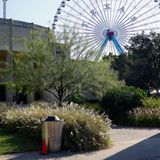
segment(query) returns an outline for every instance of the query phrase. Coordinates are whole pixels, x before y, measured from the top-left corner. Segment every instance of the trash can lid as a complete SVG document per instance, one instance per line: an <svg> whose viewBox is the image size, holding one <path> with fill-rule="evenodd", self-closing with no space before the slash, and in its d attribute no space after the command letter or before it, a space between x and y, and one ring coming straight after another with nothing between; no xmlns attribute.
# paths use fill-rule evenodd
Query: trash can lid
<svg viewBox="0 0 160 160"><path fill-rule="evenodd" d="M45 121L60 121L59 117L57 116L51 115L50 117L49 115Z"/></svg>

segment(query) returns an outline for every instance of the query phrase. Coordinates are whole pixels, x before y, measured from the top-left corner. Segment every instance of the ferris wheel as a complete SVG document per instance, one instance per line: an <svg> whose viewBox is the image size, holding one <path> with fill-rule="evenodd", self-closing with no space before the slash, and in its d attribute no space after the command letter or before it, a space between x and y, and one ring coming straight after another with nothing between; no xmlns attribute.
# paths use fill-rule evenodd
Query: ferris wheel
<svg viewBox="0 0 160 160"><path fill-rule="evenodd" d="M67 26L74 29L74 28L78 29L79 34L84 37L84 41L88 41L88 49L92 49L92 50L97 52L98 58L102 57L111 53L115 55L126 53L125 46L129 45L130 38L134 36L139 33L143 32L150 33L151 31L158 32L160 31L160 0L62 0L60 5L54 17L53 28L56 32L60 32L63 25Z"/></svg>

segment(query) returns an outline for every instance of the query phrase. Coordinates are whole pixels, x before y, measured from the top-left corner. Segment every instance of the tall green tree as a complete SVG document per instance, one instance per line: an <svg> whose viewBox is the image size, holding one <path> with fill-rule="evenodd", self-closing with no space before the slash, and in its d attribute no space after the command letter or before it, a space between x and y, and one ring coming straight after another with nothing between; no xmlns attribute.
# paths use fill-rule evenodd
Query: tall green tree
<svg viewBox="0 0 160 160"><path fill-rule="evenodd" d="M128 48L128 54L124 55L121 55L114 60L112 64L112 67L117 70L118 70L120 79L125 79L126 83L130 85L137 86L146 90L148 90L150 87L155 89L158 91L160 87L160 34L158 33L151 33L147 35L143 33L141 34L136 36L132 38L130 42L131 44Z"/></svg>
<svg viewBox="0 0 160 160"><path fill-rule="evenodd" d="M77 33L71 30L69 32L64 29L64 32L57 35L50 34L45 38L38 34L40 33L34 33L33 36L34 37L31 41L27 41L26 46L27 50L13 55L14 58L13 69L14 84L17 89L21 91L25 89L28 92L40 92L45 91L53 95L57 99L60 104L75 94L83 92L87 90L99 97L103 95L108 88L111 88L123 84L117 80L117 76L116 72L111 69L109 63L105 62L92 62L87 60L88 56L92 56L93 52L86 54L87 42L84 44L81 43L81 37L79 37Z"/></svg>

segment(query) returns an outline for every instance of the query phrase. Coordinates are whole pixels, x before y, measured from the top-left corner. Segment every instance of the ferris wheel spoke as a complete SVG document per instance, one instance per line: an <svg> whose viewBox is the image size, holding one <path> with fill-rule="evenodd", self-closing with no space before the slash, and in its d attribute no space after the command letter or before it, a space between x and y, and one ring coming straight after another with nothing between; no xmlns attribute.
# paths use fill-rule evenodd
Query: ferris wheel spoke
<svg viewBox="0 0 160 160"><path fill-rule="evenodd" d="M59 20L60 21L63 23L63 21L66 22L70 23L68 24L70 28L76 29L75 28L80 30L84 30L84 28L83 27L76 27L78 26L76 25L81 26L83 25L75 21L71 20L61 17ZM90 27L94 25L89 25L88 23L87 29L85 27L86 30L90 31L94 31L96 29L92 27ZM63 27L64 25L65 24L60 25L62 24L56 24ZM71 24L73 25L75 26L71 26ZM95 25L95 27L96 27L96 26Z"/></svg>
<svg viewBox="0 0 160 160"><path fill-rule="evenodd" d="M78 27L82 25L82 24L72 20L61 17L59 20L62 24L57 24L57 26L64 27L66 25L67 26L68 24L69 28L71 28L75 29L75 28L80 30L84 30L84 28L82 27ZM89 26L87 27L90 29L91 29L91 31L95 29ZM68 22L65 24L64 26L64 22ZM73 25L73 26L72 27L72 25ZM85 29L86 29L86 28L85 27Z"/></svg>
<svg viewBox="0 0 160 160"><path fill-rule="evenodd" d="M102 23L105 23L105 22L97 10L96 7L94 5L91 0L90 0L89 1L92 7L93 7L93 10L90 11L95 11L95 15L94 16L98 15L98 17L100 18ZM83 1L85 3L84 0ZM88 5L89 6L89 5ZM90 7L89 8L90 8Z"/></svg>
<svg viewBox="0 0 160 160"><path fill-rule="evenodd" d="M106 4L106 9L108 14L109 26L110 29L112 25L112 0L110 0L110 2L109 4L107 0L106 2L105 6Z"/></svg>
<svg viewBox="0 0 160 160"><path fill-rule="evenodd" d="M131 32L136 32L141 31L141 32L145 30L146 31L147 31L160 30L160 27L150 27L152 28L148 28L142 29L144 28L138 29L133 29L129 31Z"/></svg>
<svg viewBox="0 0 160 160"><path fill-rule="evenodd" d="M159 15L160 15L160 12L157 13L150 16L147 16L147 17L135 22L133 25L134 27L134 25L139 23L144 22ZM123 25L123 26L127 27L132 26L129 22ZM146 15L144 14L149 14L150 12L149 11L140 16L137 17L140 18L140 17Z"/></svg>
<svg viewBox="0 0 160 160"><path fill-rule="evenodd" d="M81 16L85 19L81 19L80 17L74 16L76 15L66 11L62 11L64 12L69 15L70 15L78 20L81 20L82 22L83 24L83 22L90 23L91 24L92 22L92 25L98 26L98 25L95 21L94 22L92 17L92 19L90 18L89 18L83 14L82 14L78 11L74 9L73 10L73 11L77 12L79 16ZM69 6L68 5L68 7L69 7Z"/></svg>
<svg viewBox="0 0 160 160"><path fill-rule="evenodd" d="M128 28L127 27L128 30L132 29L141 28L139 27L145 27L149 25L152 25L156 23L160 22L160 20L156 20L156 21L149 22L144 24L139 25ZM144 28L144 29L145 29L146 28Z"/></svg>
<svg viewBox="0 0 160 160"><path fill-rule="evenodd" d="M109 4L107 0L105 1L107 2L103 3L103 0L101 0L101 4L103 9L103 11L104 13L107 18L105 18L109 21L107 21L108 23L108 27L109 29L111 24L110 23L110 16L111 12L110 14L111 7L110 9L110 2ZM100 0L96 0L99 1L100 1Z"/></svg>
<svg viewBox="0 0 160 160"><path fill-rule="evenodd" d="M113 50L114 47L112 43L111 48L110 54L113 54L114 48Z"/></svg>
<svg viewBox="0 0 160 160"><path fill-rule="evenodd" d="M115 4L113 10L113 22L114 24L116 10L117 5L117 1L115 1Z"/></svg>
<svg viewBox="0 0 160 160"><path fill-rule="evenodd" d="M147 13L148 14L152 11L157 8L158 9L157 5L156 7L155 5L153 8L148 10L141 14L142 15L137 16L137 19L139 19L144 16L147 15L146 18L140 20L135 22L135 23L139 23L140 22L148 19L156 16L160 14L160 12L159 12L155 14L154 12L153 16L151 13L151 16L148 17ZM128 19L125 24L124 22L122 25L125 26L129 24L130 24L130 20ZM128 21L128 22L127 23L127 21Z"/></svg>
<svg viewBox="0 0 160 160"><path fill-rule="evenodd" d="M102 18L103 18L104 24L106 24L108 22L105 16L102 12L101 7L100 9L100 5L97 0L95 0L96 2L96 4L98 8ZM101 0L99 0L99 1L100 1Z"/></svg>
<svg viewBox="0 0 160 160"><path fill-rule="evenodd" d="M131 8L129 7L132 7L132 3L133 4L135 0L132 0L130 4L129 4L127 8L121 16L119 16L119 17L116 21L115 23L119 23L124 16L127 15L127 11ZM127 0L125 4L126 6L127 4ZM124 8L125 10L125 5Z"/></svg>
<svg viewBox="0 0 160 160"><path fill-rule="evenodd" d="M100 41L96 39L98 38L94 37L84 36L84 40L82 41L87 42L92 42L97 41L98 42Z"/></svg>
<svg viewBox="0 0 160 160"><path fill-rule="evenodd" d="M90 45L92 51L95 53L94 57L93 58L95 59L99 53L98 53L100 49L102 44L99 42L97 42L95 46L94 42L91 47Z"/></svg>
<svg viewBox="0 0 160 160"><path fill-rule="evenodd" d="M87 51L87 47L81 47L77 46L79 47L72 48L72 57L75 56L80 57L85 53L83 52Z"/></svg>
<svg viewBox="0 0 160 160"><path fill-rule="evenodd" d="M95 34L97 33L92 32L94 33L83 31L78 33L84 35L85 35L89 37L90 36L94 36L99 37Z"/></svg>
<svg viewBox="0 0 160 160"><path fill-rule="evenodd" d="M132 37L128 38L129 37L125 38L124 38L123 42L128 43L128 42L131 38Z"/></svg>
<svg viewBox="0 0 160 160"><path fill-rule="evenodd" d="M129 39L130 39L130 38L135 36L135 33L132 33L128 34L124 37Z"/></svg>
<svg viewBox="0 0 160 160"><path fill-rule="evenodd" d="M96 49L100 48L101 44L101 42L97 41L93 42L92 41L89 45L89 46L91 49L91 50L95 51ZM98 46L97 47L97 45L98 45Z"/></svg>
<svg viewBox="0 0 160 160"><path fill-rule="evenodd" d="M101 23L104 24L105 22L105 20L104 22L100 15L98 12L98 16L101 20ZM89 6L83 1L85 0L81 0L86 4L86 7L87 5L89 9Z"/></svg>
<svg viewBox="0 0 160 160"><path fill-rule="evenodd" d="M136 14L140 12L152 2L154 1L152 0L150 0L150 1L146 3L137 10L135 11L134 7L124 18L123 18L121 22L119 22L119 24L123 24L121 23L128 21L129 19L131 24L133 22L132 18L135 18L134 22L137 18L136 15ZM135 6L135 8L139 6L142 1L143 0L139 0L141 1ZM135 12L132 14L132 13L134 10Z"/></svg>
<svg viewBox="0 0 160 160"><path fill-rule="evenodd" d="M120 12L120 13L117 18L116 18L114 23L118 23L117 22L121 17L123 15L127 12L126 11L125 9L127 5L128 0L126 0L124 3L123 7L122 5L123 9L123 14Z"/></svg>
<svg viewBox="0 0 160 160"><path fill-rule="evenodd" d="M118 16L122 13L118 11L120 10L118 10L116 13L116 15L114 19L114 24L116 22L117 16L120 17ZM121 0L118 6L118 9L120 8L123 0Z"/></svg>
<svg viewBox="0 0 160 160"><path fill-rule="evenodd" d="M84 37L89 38L93 38L99 40L101 40L101 38L96 36L95 34L90 34L82 33Z"/></svg>
<svg viewBox="0 0 160 160"><path fill-rule="evenodd" d="M86 36L87 37L93 37L97 39L97 38L101 36L97 36L96 33L92 32L94 33L88 33L84 31L85 32L80 32L81 34Z"/></svg>
<svg viewBox="0 0 160 160"><path fill-rule="evenodd" d="M114 48L114 53L117 53L118 55L118 53L115 47Z"/></svg>
<svg viewBox="0 0 160 160"><path fill-rule="evenodd" d="M124 45L125 46L129 44L128 39L126 39L122 42L120 42L121 46L123 46L123 49L124 47L125 49Z"/></svg>
<svg viewBox="0 0 160 160"><path fill-rule="evenodd" d="M127 46L127 44L128 43L124 42L120 44L123 46ZM123 49L125 52L125 47Z"/></svg>
<svg viewBox="0 0 160 160"><path fill-rule="evenodd" d="M135 9L136 8L141 4L142 0L138 1L138 3L128 12L130 13L125 14L125 17L119 22L120 21L116 21L117 25L119 23L120 24L132 13ZM132 17L127 18L130 19Z"/></svg>
<svg viewBox="0 0 160 160"><path fill-rule="evenodd" d="M115 53L114 52L114 46L112 44L112 50L111 54Z"/></svg>
<svg viewBox="0 0 160 160"><path fill-rule="evenodd" d="M96 31L92 31L84 30L79 32L82 34L85 34L87 36L92 35L96 35L98 37L100 36L96 34L98 33Z"/></svg>
<svg viewBox="0 0 160 160"><path fill-rule="evenodd" d="M111 54L115 53L114 52L114 47L115 46L111 45Z"/></svg>
<svg viewBox="0 0 160 160"><path fill-rule="evenodd" d="M107 46L104 53L103 51L103 58L106 51L107 54L108 53L109 53L108 47ZM116 52L115 51L115 53L116 53Z"/></svg>
<svg viewBox="0 0 160 160"><path fill-rule="evenodd" d="M94 44L96 42L102 43L98 40L93 38L89 38L87 37L84 41L84 42L88 42L90 44L87 44L88 46L92 44L93 43Z"/></svg>
<svg viewBox="0 0 160 160"><path fill-rule="evenodd" d="M104 16L106 20L107 25L109 22L109 18L108 20L107 13L105 11L104 5L102 0L99 0L101 2L101 6L103 10L102 12L104 12ZM96 0L96 4L97 2L98 0Z"/></svg>
<svg viewBox="0 0 160 160"><path fill-rule="evenodd" d="M112 49L112 43L111 43L108 45L109 49L109 55L112 51L111 52ZM105 52L105 51L104 50L104 52Z"/></svg>
<svg viewBox="0 0 160 160"><path fill-rule="evenodd" d="M69 22L70 21L70 22L72 21L73 22L74 22L73 25L76 25L79 24L80 27L83 28L85 27L86 28L92 29L95 30L95 28L97 27L96 25L91 22L86 22L87 26L83 26L83 23L80 25L80 23L77 22L77 21L69 20L64 18L62 18ZM73 15L74 16L74 18L78 18L78 17L74 16L73 14L70 14L70 15ZM79 18L78 20L83 21L83 19ZM69 13L68 13L69 14Z"/></svg>
<svg viewBox="0 0 160 160"><path fill-rule="evenodd" d="M108 45L108 55L110 52L110 47L111 47L108 43L107 47Z"/></svg>
<svg viewBox="0 0 160 160"><path fill-rule="evenodd" d="M100 47L100 45L98 49L97 48L95 54L96 52L96 54L94 58L94 60L97 60L95 61L99 60L102 55L104 51L104 49L101 53L100 49L101 51Z"/></svg>
<svg viewBox="0 0 160 160"><path fill-rule="evenodd" d="M111 7L110 14L110 28L112 25L112 17L113 19L112 14L113 2L113 0L111 0L111 2L110 7L111 5L110 9Z"/></svg>
<svg viewBox="0 0 160 160"><path fill-rule="evenodd" d="M97 45L101 44L101 41L94 39L95 40L91 39L89 39L87 40L88 44L87 47L91 48L90 49L94 47L95 47L96 49Z"/></svg>
<svg viewBox="0 0 160 160"><path fill-rule="evenodd" d="M96 16L91 16L91 14L85 10L82 6L79 5L80 4L75 1L75 0L71 0L77 5L78 5L78 7L82 9L85 14L86 12L87 16L88 14L91 19L92 21L92 19L96 20L97 23L100 24L102 23L100 19ZM81 12L80 15L83 15ZM74 9L73 6L72 8ZM90 10L89 9L89 11L90 11ZM79 11L78 10L78 12L79 12Z"/></svg>

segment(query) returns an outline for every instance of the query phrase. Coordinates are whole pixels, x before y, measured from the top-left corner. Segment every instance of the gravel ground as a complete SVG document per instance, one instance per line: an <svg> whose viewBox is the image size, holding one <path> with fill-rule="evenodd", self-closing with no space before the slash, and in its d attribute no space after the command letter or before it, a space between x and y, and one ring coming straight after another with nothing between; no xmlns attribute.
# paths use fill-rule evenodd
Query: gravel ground
<svg viewBox="0 0 160 160"><path fill-rule="evenodd" d="M112 148L109 149L91 153L76 154L74 153L65 152L53 153L46 156L42 156L37 152L28 153L12 154L8 155L0 156L0 160L160 160L160 129L156 129L152 128L148 129L144 128L132 128L120 126L113 126L111 132L111 136L114 144Z"/></svg>

